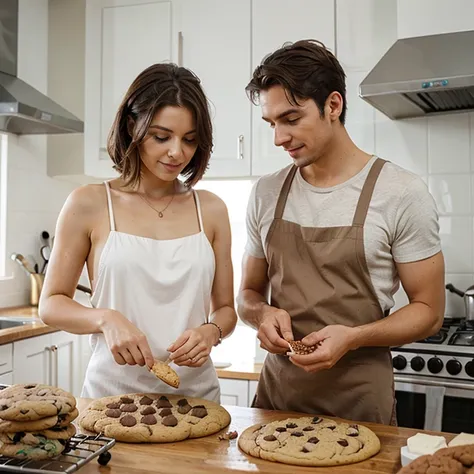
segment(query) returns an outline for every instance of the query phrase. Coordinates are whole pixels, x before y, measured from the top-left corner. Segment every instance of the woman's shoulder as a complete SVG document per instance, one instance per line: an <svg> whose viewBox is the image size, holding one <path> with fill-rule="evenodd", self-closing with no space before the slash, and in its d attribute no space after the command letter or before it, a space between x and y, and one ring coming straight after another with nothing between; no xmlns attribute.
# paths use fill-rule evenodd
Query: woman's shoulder
<svg viewBox="0 0 474 474"><path fill-rule="evenodd" d="M70 194L67 200L66 205L68 209L78 212L80 214L86 214L90 215L96 213L104 208L104 204L107 198L106 197L105 186L102 184L87 184L74 189Z"/></svg>
<svg viewBox="0 0 474 474"><path fill-rule="evenodd" d="M209 191L200 189L194 191L197 192L201 206L202 211L208 213L215 213L217 217L222 217L223 215L227 215L227 207L224 201L220 197L213 193Z"/></svg>

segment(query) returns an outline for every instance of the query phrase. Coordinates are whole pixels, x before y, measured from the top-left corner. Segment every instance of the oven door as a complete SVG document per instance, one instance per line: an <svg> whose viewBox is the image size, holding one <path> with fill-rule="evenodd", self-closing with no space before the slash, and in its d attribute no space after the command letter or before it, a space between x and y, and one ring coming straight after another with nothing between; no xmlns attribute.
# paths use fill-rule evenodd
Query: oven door
<svg viewBox="0 0 474 474"><path fill-rule="evenodd" d="M433 377L404 376L396 374L394 378L395 382L395 394L397 402L397 418L399 426L412 428L456 433L465 432L474 433L474 383L451 380L445 380Z"/></svg>

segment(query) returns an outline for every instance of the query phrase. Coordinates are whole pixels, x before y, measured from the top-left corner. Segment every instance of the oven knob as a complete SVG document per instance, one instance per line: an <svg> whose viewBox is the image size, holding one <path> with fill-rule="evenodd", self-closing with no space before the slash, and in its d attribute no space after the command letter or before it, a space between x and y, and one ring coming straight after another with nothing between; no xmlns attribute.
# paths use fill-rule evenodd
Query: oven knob
<svg viewBox="0 0 474 474"><path fill-rule="evenodd" d="M453 359L447 362L446 367L447 372L451 375L457 375L461 372L462 368L462 364L457 360Z"/></svg>
<svg viewBox="0 0 474 474"><path fill-rule="evenodd" d="M425 362L423 358L419 356L415 356L417 357L412 358L410 362L411 367L413 370L418 372L419 371L423 370L424 366L425 366Z"/></svg>
<svg viewBox="0 0 474 474"><path fill-rule="evenodd" d="M406 368L407 364L407 361L405 357L401 355L398 355L393 358L393 367L398 370L402 370Z"/></svg>
<svg viewBox="0 0 474 474"><path fill-rule="evenodd" d="M465 371L470 377L474 377L474 360L469 362L468 362L465 367Z"/></svg>
<svg viewBox="0 0 474 474"><path fill-rule="evenodd" d="M441 372L444 366L443 362L440 358L436 357L432 357L434 358L429 359L427 366L429 371L434 374L437 374Z"/></svg>

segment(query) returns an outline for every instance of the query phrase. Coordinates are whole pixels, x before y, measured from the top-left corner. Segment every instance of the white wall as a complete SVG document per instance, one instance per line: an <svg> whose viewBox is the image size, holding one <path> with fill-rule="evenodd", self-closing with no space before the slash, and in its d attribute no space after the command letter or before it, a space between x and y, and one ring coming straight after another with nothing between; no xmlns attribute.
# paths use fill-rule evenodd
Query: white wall
<svg viewBox="0 0 474 474"><path fill-rule="evenodd" d="M47 138L43 136L24 136L8 135L7 173L7 232L6 243L7 257L13 252L18 252L26 256L31 255L39 262L40 234L42 230L47 230L53 236L57 216L67 196L74 188L72 184L47 177ZM19 15L18 76L42 92L47 93L48 37L48 0L19 0ZM15 263L8 259L6 267L7 278L0 279L0 307L24 304L28 302L29 282L28 278Z"/></svg>

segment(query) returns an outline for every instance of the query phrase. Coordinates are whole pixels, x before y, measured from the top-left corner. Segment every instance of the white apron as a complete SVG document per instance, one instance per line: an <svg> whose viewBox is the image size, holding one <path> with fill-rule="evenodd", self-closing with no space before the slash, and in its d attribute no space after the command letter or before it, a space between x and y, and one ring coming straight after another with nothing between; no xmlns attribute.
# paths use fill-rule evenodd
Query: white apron
<svg viewBox="0 0 474 474"><path fill-rule="evenodd" d="M163 361L167 359L169 354L166 350L186 329L198 327L209 319L211 292L215 271L215 259L213 250L204 232L198 194L193 190L201 232L189 236L168 240L157 240L116 231L110 188L107 181L106 186L110 224L110 232L100 258L96 285L91 301L93 307L118 310L146 335L154 357ZM93 398L137 392L181 394L192 397L197 397L220 402L220 391L216 372L210 358L202 367L196 368L172 366L180 378L180 389L174 389L158 379L144 367L116 364L102 333L91 335L92 355L86 371L81 397Z"/></svg>

